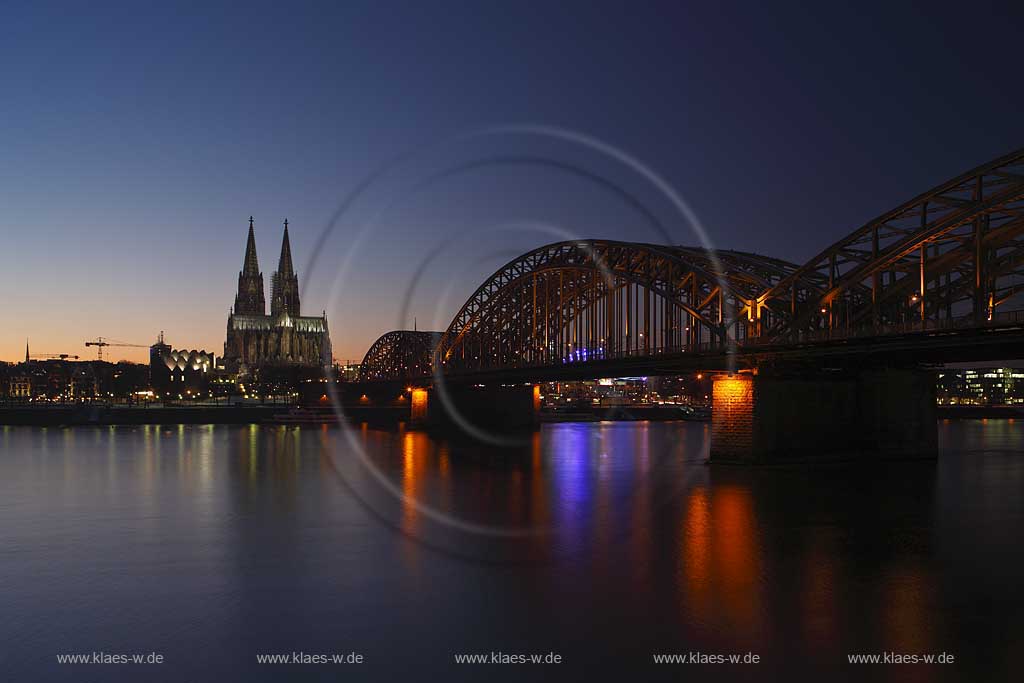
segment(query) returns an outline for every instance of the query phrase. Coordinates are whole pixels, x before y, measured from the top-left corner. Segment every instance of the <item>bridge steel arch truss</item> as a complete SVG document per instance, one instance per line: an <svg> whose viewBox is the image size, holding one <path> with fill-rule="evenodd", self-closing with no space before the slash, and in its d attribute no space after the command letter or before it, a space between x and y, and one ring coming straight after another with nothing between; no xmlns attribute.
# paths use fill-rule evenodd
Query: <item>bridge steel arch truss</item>
<svg viewBox="0 0 1024 683"><path fill-rule="evenodd" d="M761 342L781 342L883 334L890 332L985 326L1007 317L1022 318L1019 312L1001 313L1021 302L1024 280L1024 150L1019 150L954 178L875 219L829 247L759 295L750 314Z"/></svg>
<svg viewBox="0 0 1024 683"><path fill-rule="evenodd" d="M433 353L443 334L439 332L402 330L395 330L387 333L378 338L366 353L360 366L359 375L361 381L404 380L419 378L430 374Z"/></svg>
<svg viewBox="0 0 1024 683"><path fill-rule="evenodd" d="M769 347L892 334L1024 324L1024 258L1024 149L962 174L878 217L822 251L803 266L752 253L601 240L564 241L537 248L505 264L472 294L443 333L393 331L378 339L365 357L360 371L363 380L425 378L434 368L447 374L560 365L638 356L750 348L757 355Z"/></svg>
<svg viewBox="0 0 1024 683"><path fill-rule="evenodd" d="M795 271L796 265L739 251L710 253L698 248L671 247L601 240L559 242L538 248L506 264L487 280L462 307L441 339L435 360L446 373L505 368L554 365L633 356L725 349L733 324L739 330L742 313L750 308L759 293Z"/></svg>

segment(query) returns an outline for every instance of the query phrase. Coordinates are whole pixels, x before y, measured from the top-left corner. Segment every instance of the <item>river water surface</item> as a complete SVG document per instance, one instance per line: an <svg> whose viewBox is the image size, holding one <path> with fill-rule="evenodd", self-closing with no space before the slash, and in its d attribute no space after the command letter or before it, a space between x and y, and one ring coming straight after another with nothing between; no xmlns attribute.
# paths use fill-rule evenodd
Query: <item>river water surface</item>
<svg viewBox="0 0 1024 683"><path fill-rule="evenodd" d="M597 680L629 673L635 679L1020 680L1024 665L1024 424L1007 421L941 421L939 461L810 468L707 467L708 427L697 423L549 424L520 444L496 451L414 432L305 427L151 426L83 428L0 427L0 681L450 680L508 679ZM884 653L953 654L953 665L848 665L847 654ZM653 664L653 654L688 653L758 655L757 664ZM456 654L559 654L562 664L454 664ZM344 654L362 655L363 664L260 664L258 654ZM58 654L160 654L163 664L60 664Z"/></svg>

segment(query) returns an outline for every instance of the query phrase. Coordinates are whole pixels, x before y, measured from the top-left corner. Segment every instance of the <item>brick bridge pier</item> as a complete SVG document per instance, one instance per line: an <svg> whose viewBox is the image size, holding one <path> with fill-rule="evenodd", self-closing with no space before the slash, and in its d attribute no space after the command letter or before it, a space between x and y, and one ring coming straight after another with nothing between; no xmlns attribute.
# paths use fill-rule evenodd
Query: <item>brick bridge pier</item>
<svg viewBox="0 0 1024 683"><path fill-rule="evenodd" d="M846 460L916 459L937 457L937 431L934 376L929 370L915 368L789 372L767 371L716 376L713 385L713 408L710 456L711 463L762 464Z"/></svg>

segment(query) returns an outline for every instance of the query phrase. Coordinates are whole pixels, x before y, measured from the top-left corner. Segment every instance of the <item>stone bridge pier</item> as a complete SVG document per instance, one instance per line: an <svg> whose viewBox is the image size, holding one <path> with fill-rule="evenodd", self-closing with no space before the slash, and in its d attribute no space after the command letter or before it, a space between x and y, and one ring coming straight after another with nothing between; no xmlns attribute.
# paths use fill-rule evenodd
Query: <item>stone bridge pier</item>
<svg viewBox="0 0 1024 683"><path fill-rule="evenodd" d="M710 459L712 463L762 464L847 460L932 459L937 457L937 431L935 382L932 371L918 368L815 371L720 375L714 379Z"/></svg>
<svg viewBox="0 0 1024 683"><path fill-rule="evenodd" d="M491 385L484 386L449 383L443 389L436 387L415 389L412 393L410 419L411 425L460 429L464 421L478 430L503 432L532 428L539 424L540 400L540 390L538 385L517 385L513 386Z"/></svg>

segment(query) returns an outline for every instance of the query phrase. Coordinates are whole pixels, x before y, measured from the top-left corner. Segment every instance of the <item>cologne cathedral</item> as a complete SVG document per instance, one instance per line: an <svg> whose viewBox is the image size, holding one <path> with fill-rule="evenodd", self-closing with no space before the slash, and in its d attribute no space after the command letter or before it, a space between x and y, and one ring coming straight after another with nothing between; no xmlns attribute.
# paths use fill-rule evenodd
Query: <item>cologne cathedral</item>
<svg viewBox="0 0 1024 683"><path fill-rule="evenodd" d="M271 298L270 315L266 314L263 276L259 268L255 243L253 220L251 216L243 267L238 277L238 287L234 305L227 321L227 336L224 349L224 362L227 370L245 376L270 367L321 367L331 362L331 347L326 316L301 316L298 279L293 267L286 219L278 267L271 279Z"/></svg>

